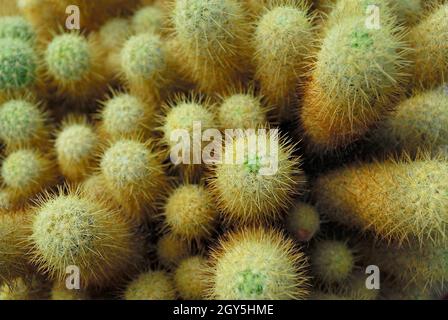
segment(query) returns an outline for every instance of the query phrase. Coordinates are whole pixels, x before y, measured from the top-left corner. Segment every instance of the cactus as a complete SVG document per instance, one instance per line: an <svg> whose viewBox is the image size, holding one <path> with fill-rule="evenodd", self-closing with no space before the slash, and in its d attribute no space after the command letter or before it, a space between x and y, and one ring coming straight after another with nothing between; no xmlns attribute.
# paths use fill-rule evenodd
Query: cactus
<svg viewBox="0 0 448 320"><path fill-rule="evenodd" d="M52 81L61 95L63 94L79 102L86 103L89 98L95 97L101 93L104 89L105 82L103 76L103 72L101 60L102 53L100 52L99 47L92 39L88 39L82 35L74 33L63 33L54 37L48 45L45 52L44 57L46 69L46 75L47 79Z"/></svg>
<svg viewBox="0 0 448 320"><path fill-rule="evenodd" d="M176 0L171 14L171 18L175 36L178 42L181 55L179 57L183 63L184 71L198 84L199 90L210 93L215 92L223 92L240 79L242 74L246 71L248 58L250 54L249 41L250 24L242 3L235 0Z"/></svg>
<svg viewBox="0 0 448 320"><path fill-rule="evenodd" d="M411 29L408 36L414 50L413 54L413 58L415 65L413 72L414 83L417 88L431 88L436 87L448 81L448 3L439 6L428 16L417 25Z"/></svg>
<svg viewBox="0 0 448 320"><path fill-rule="evenodd" d="M56 135L55 147L58 164L62 174L70 181L79 181L86 177L91 171L94 164L94 157L99 144L98 137L94 129L87 121L86 117L79 117L69 116L64 122L60 130Z"/></svg>
<svg viewBox="0 0 448 320"><path fill-rule="evenodd" d="M296 102L296 89L300 80L304 78L309 64L306 59L310 56L313 45L313 33L312 18L308 16L307 12L309 8L302 4L294 5L291 3L272 7L261 17L257 25L253 40L255 51L256 73L255 78L260 81L261 89L262 94L266 97L270 104L275 105L278 116L280 120L284 120L288 118L290 114L288 108L291 104Z"/></svg>
<svg viewBox="0 0 448 320"><path fill-rule="evenodd" d="M388 151L404 151L412 155L416 155L421 150L425 150L433 152L437 152L442 148L448 145L448 93L443 86L436 89L416 94L410 98L401 102L396 108L391 115L386 118L372 134L371 140L375 143Z"/></svg>
<svg viewBox="0 0 448 320"><path fill-rule="evenodd" d="M172 140L178 130L186 130L189 134L191 146L192 144L191 137L193 137L195 123L200 124L202 131L215 127L215 123L214 114L210 111L212 107L209 100L201 101L200 97L192 96L193 97L179 96L162 107L165 109L165 114L159 122L161 123L160 130L163 135L163 143L167 148L167 154L171 153L178 143L178 141L174 141ZM188 179L195 179L201 172L202 167L201 164L195 164L192 158L191 154L188 155L190 162L186 164L186 163L175 164L176 168L179 169L181 175L185 176Z"/></svg>
<svg viewBox="0 0 448 320"><path fill-rule="evenodd" d="M218 214L212 197L209 193L203 186L190 184L186 184L175 189L166 201L164 213L165 219L165 223L172 233L187 240L197 240L208 237L214 229Z"/></svg>
<svg viewBox="0 0 448 320"><path fill-rule="evenodd" d="M308 293L308 283L309 279L305 269L307 268L307 261L304 255L296 248L291 240L285 238L278 232L272 230L254 229L245 229L238 232L228 234L225 239L220 240L218 248L212 250L212 269L210 279L210 298L226 300L231 299L255 299L259 300L296 299L305 298Z"/></svg>
<svg viewBox="0 0 448 320"><path fill-rule="evenodd" d="M124 209L127 215L136 222L140 222L148 218L148 213L145 209L156 209L156 202L166 188L166 178L164 174L164 169L160 161L160 156L151 149L150 142L143 143L136 140L128 139L124 138L112 143L102 156L100 163L100 170L105 182L107 189Z"/></svg>
<svg viewBox="0 0 448 320"><path fill-rule="evenodd" d="M46 272L50 278L60 281L65 281L66 275L66 267L71 266L77 266L80 271L81 288L96 286L100 287L115 282L123 275L130 272L137 262L139 252L130 224L123 219L121 212L110 207L108 203L92 197L79 190L69 190L65 194L63 189L59 188L58 193L52 195L48 194L41 198L32 221L30 241L32 247L31 252L34 262L40 270Z"/></svg>
<svg viewBox="0 0 448 320"><path fill-rule="evenodd" d="M178 265L180 261L184 259L190 255L190 249L189 245L187 241L171 233L167 233L160 238L157 243L156 249L159 260L164 267L168 268L172 268Z"/></svg>
<svg viewBox="0 0 448 320"><path fill-rule="evenodd" d="M397 28L387 24L379 29L366 28L364 18L347 18L342 22L332 27L324 39L313 71L312 78L305 91L304 104L300 112L300 119L311 150L319 152L331 151L346 146L355 140L361 137L380 119L385 115L390 107L401 94L406 80L407 62L405 58L407 51L406 44L402 40L402 35Z"/></svg>
<svg viewBox="0 0 448 320"><path fill-rule="evenodd" d="M30 197L56 182L56 171L52 159L38 151L30 149L20 149L13 152L4 159L1 169L1 175L4 185L10 189L16 196L25 197L23 198Z"/></svg>
<svg viewBox="0 0 448 320"><path fill-rule="evenodd" d="M286 226L289 231L297 241L306 242L313 238L320 228L320 217L315 207L305 203L301 202L296 202L291 210L290 210L286 219Z"/></svg>
<svg viewBox="0 0 448 320"><path fill-rule="evenodd" d="M225 219L229 222L239 222L246 223L270 221L279 217L283 210L287 209L292 202L293 196L301 191L304 183L304 179L300 166L300 159L292 155L294 147L282 139L278 139L269 133L265 134L267 148L257 150L257 155L249 151L249 142L255 140L262 139L262 135L253 132L246 136L235 137L231 141L231 145L226 147L222 156L223 161L215 166L210 181L210 187L217 200L218 206L222 212ZM276 139L279 144L272 149L272 144ZM228 164L228 157L232 162Z"/></svg>
<svg viewBox="0 0 448 320"><path fill-rule="evenodd" d="M219 126L223 129L237 128L238 129L251 129L259 127L267 123L267 113L269 110L262 105L261 99L259 96L255 96L252 92L244 93L236 93L224 97L218 111L218 120Z"/></svg>
<svg viewBox="0 0 448 320"><path fill-rule="evenodd" d="M176 300L176 294L174 284L170 274L164 271L150 271L140 275L140 276L129 284L125 291L124 296L125 300Z"/></svg>
<svg viewBox="0 0 448 320"><path fill-rule="evenodd" d="M207 271L208 267L206 259L200 256L193 256L186 259L182 260L178 267L174 273L174 282L177 290L181 298L185 300L200 300L205 299L207 290Z"/></svg>
<svg viewBox="0 0 448 320"><path fill-rule="evenodd" d="M311 266L314 273L324 284L329 285L336 283L340 283L348 278L351 274L353 270L355 261L355 257L352 251L345 242L334 240L324 240L316 243L311 254Z"/></svg>
<svg viewBox="0 0 448 320"><path fill-rule="evenodd" d="M0 138L5 144L9 152L17 149L20 147L45 147L49 138L49 131L47 126L48 118L47 112L42 109L39 104L29 99L14 99L7 101L0 106Z"/></svg>
<svg viewBox="0 0 448 320"><path fill-rule="evenodd" d="M127 40L122 49L120 55L121 67L121 71L131 91L143 97L148 97L157 100L160 98L161 91L166 84L169 77L168 73L166 52L162 40L158 35L150 33L142 33L131 37Z"/></svg>
<svg viewBox="0 0 448 320"><path fill-rule="evenodd" d="M135 12L131 20L133 30L136 34L148 32L161 33L163 27L164 17L164 11L156 6L144 6Z"/></svg>
<svg viewBox="0 0 448 320"><path fill-rule="evenodd" d="M28 43L19 39L3 38L0 41L0 97L11 92L19 92L31 87L36 82L38 57L31 45Z"/></svg>
<svg viewBox="0 0 448 320"><path fill-rule="evenodd" d="M121 137L131 137L141 134L146 137L150 137L150 132L155 122L155 105L145 101L138 97L127 93L120 93L115 95L103 103L104 106L99 115L100 123L100 133L104 136L112 140L115 140Z"/></svg>
<svg viewBox="0 0 448 320"><path fill-rule="evenodd" d="M32 26L30 24L26 19L20 16L0 16L0 38L12 38L17 39L34 44L36 36Z"/></svg>
<svg viewBox="0 0 448 320"><path fill-rule="evenodd" d="M446 160L422 156L413 161L403 159L398 161L393 159L382 162L364 163L355 164L320 176L316 181L313 190L318 210L333 220L353 228L359 228L371 231L379 238L400 243L414 239L422 243L426 241L438 242L446 237L448 198L446 197L448 182L447 170L448 166Z"/></svg>
<svg viewBox="0 0 448 320"><path fill-rule="evenodd" d="M1 209L0 214L0 286L3 282L10 283L17 277L25 275L28 269L26 256L27 250L23 243L26 239L28 235L28 211L13 211L5 212Z"/></svg>

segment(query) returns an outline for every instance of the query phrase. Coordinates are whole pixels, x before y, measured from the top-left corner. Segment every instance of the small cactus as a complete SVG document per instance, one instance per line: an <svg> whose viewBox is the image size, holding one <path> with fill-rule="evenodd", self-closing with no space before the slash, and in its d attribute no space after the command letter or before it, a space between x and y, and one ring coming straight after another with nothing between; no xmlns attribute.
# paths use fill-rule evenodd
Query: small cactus
<svg viewBox="0 0 448 320"><path fill-rule="evenodd" d="M144 6L135 12L131 20L132 29L136 34L148 32L161 33L163 27L164 15L163 10L156 6Z"/></svg>
<svg viewBox="0 0 448 320"><path fill-rule="evenodd" d="M188 242L184 239L171 233L167 233L160 238L157 243L156 248L158 258L162 265L167 268L172 268L178 265L180 261L184 259L190 255L190 247Z"/></svg>
<svg viewBox="0 0 448 320"><path fill-rule="evenodd" d="M213 198L203 186L190 184L186 184L177 188L173 192L168 198L165 207L164 213L165 219L165 223L172 233L187 240L198 240L209 236L214 229L218 214Z"/></svg>
<svg viewBox="0 0 448 320"><path fill-rule="evenodd" d="M177 290L181 298L185 300L201 300L206 298L207 288L207 271L208 267L207 260L200 256L192 256L181 261L174 273L174 282Z"/></svg>
<svg viewBox="0 0 448 320"><path fill-rule="evenodd" d="M30 241L32 245L31 251L34 263L51 278L60 281L65 281L67 267L72 265L79 267L81 284L83 289L89 286L101 286L117 280L126 273L130 271L138 260L138 252L131 227L123 218L120 212L112 208L105 202L94 198L78 190L70 191L66 195L60 188L58 193L41 198L32 222Z"/></svg>
<svg viewBox="0 0 448 320"><path fill-rule="evenodd" d="M230 299L241 299L245 300L252 299L262 300L269 299L275 300L280 299L298 299L305 298L308 293L307 287L309 279L305 269L307 268L307 261L304 255L296 248L291 240L286 239L279 233L273 230L253 229L245 229L236 233L228 234L226 238L221 240L217 249L212 250L212 267L210 283L210 298L225 300Z"/></svg>
<svg viewBox="0 0 448 320"><path fill-rule="evenodd" d="M313 238L320 228L320 218L319 214L314 206L301 202L296 202L291 210L290 210L286 219L286 226L289 231L293 236L296 240L306 242Z"/></svg>
<svg viewBox="0 0 448 320"><path fill-rule="evenodd" d="M129 284L125 291L124 296L125 300L176 300L176 293L173 281L171 275L164 271L150 271L140 275L140 276Z"/></svg>
<svg viewBox="0 0 448 320"><path fill-rule="evenodd" d="M26 19L20 16L0 16L0 38L10 38L19 39L23 41L29 42L30 44L34 44L36 36L32 26Z"/></svg>

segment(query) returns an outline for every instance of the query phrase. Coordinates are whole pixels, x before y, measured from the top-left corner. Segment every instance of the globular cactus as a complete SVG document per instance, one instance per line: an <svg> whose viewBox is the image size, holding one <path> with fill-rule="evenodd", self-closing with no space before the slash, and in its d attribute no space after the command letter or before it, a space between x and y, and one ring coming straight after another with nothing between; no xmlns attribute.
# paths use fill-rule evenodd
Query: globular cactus
<svg viewBox="0 0 448 320"><path fill-rule="evenodd" d="M214 229L218 215L218 213L212 196L206 188L200 185L186 184L175 189L169 196L166 202L164 209L165 224L173 234L190 241L208 237Z"/></svg>
<svg viewBox="0 0 448 320"><path fill-rule="evenodd" d="M208 272L207 274L208 267L207 260L200 256L192 256L181 261L174 273L174 282L177 290L181 298L185 300L201 300L206 298L208 281L207 280Z"/></svg>
<svg viewBox="0 0 448 320"><path fill-rule="evenodd" d="M141 33L133 36L126 41L120 53L121 72L125 81L126 81L131 92L140 96L157 101L160 99L161 91L167 84L170 78L167 60L167 54L163 43L159 35L151 33Z"/></svg>
<svg viewBox="0 0 448 320"><path fill-rule="evenodd" d="M8 155L4 160L1 167L1 177L5 186L18 197L25 198L33 196L42 190L56 182L56 177L57 173L52 159L48 156L39 151L30 149L20 149Z"/></svg>
<svg viewBox="0 0 448 320"><path fill-rule="evenodd" d="M28 42L33 45L36 39L36 35L31 24L22 16L0 16L0 38L10 38L19 39Z"/></svg>
<svg viewBox="0 0 448 320"><path fill-rule="evenodd" d="M171 233L167 233L160 238L157 243L156 248L158 258L161 264L165 267L170 269L178 265L180 261L186 258L190 255L190 247L188 241L182 238Z"/></svg>
<svg viewBox="0 0 448 320"><path fill-rule="evenodd" d="M270 104L276 106L276 116L282 121L288 119L291 112L290 108L297 100L297 88L306 75L310 61L307 61L312 51L314 38L312 20L308 13L309 8L302 3L297 4L289 3L281 5L268 7L258 22L256 28L253 39L255 54L254 58L256 70L255 78L260 81L261 93L266 97Z"/></svg>
<svg viewBox="0 0 448 320"><path fill-rule="evenodd" d="M156 109L154 104L148 101L144 101L140 97L126 93L118 93L109 99L103 102L103 108L98 116L100 123L99 131L106 139L115 140L124 137L130 137L140 135L140 134L146 137L149 137L155 123Z"/></svg>
<svg viewBox="0 0 448 320"><path fill-rule="evenodd" d="M164 21L165 15L164 11L160 8L156 6L144 6L135 12L131 20L132 29L136 34L148 32L161 33L164 25Z"/></svg>
<svg viewBox="0 0 448 320"><path fill-rule="evenodd" d="M46 78L54 84L60 95L65 95L65 98L73 99L82 106L88 102L88 99L99 96L105 90L105 82L101 59L102 54L99 45L91 38L89 39L78 33L73 32L71 33L63 33L56 36L49 42L44 54L45 67L46 71Z"/></svg>
<svg viewBox="0 0 448 320"><path fill-rule="evenodd" d="M21 92L32 87L37 82L38 57L32 46L29 43L19 39L9 38L2 38L0 41L0 97L5 96L10 93Z"/></svg>
<svg viewBox="0 0 448 320"><path fill-rule="evenodd" d="M57 194L49 194L41 198L36 208L31 227L32 232L29 238L31 249L32 260L37 267L51 278L61 282L65 282L67 266L75 266L79 268L79 275L82 289L89 287L100 287L118 281L121 277L130 272L139 260L139 248L136 242L132 228L119 211L110 207L108 202L100 200L78 190L70 190L66 193L60 188Z"/></svg>
<svg viewBox="0 0 448 320"><path fill-rule="evenodd" d="M60 21L61 17L66 19L65 11L61 14L58 10L55 4L52 0L17 0L17 6L20 12L32 25L34 29L37 33L39 39L47 40L52 38L54 32L56 32L59 26L63 24L64 21Z"/></svg>
<svg viewBox="0 0 448 320"><path fill-rule="evenodd" d="M176 0L171 15L174 34L180 50L178 55L185 72L197 83L200 91L209 92L223 92L241 78L242 74L246 72L250 53L249 41L250 23L245 9L240 1L232 0Z"/></svg>
<svg viewBox="0 0 448 320"><path fill-rule="evenodd" d="M415 156L420 150L425 150L436 153L448 145L448 92L444 86L433 90L417 93L410 98L401 102L395 109L379 126L371 135L370 140L388 152L392 151L405 152Z"/></svg>
<svg viewBox="0 0 448 320"><path fill-rule="evenodd" d="M292 201L294 194L300 193L304 183L304 177L300 168L300 158L293 156L293 147L286 141L268 131L265 135L254 132L230 139L230 145L226 145L222 157L222 161L214 166L210 181L210 187L217 200L218 206L222 212L224 219L229 222L248 223L272 221L279 217L283 211L288 208ZM261 145L264 137L266 148L257 148L258 150L251 150L250 141L256 141Z"/></svg>
<svg viewBox="0 0 448 320"><path fill-rule="evenodd" d="M383 25L380 29L368 28L365 24L365 18L348 18L333 26L323 40L321 49L317 56L317 60L312 73L312 79L305 90L304 102L300 112L300 120L311 150L318 152L332 151L339 148L344 147L363 136L380 119L386 114L388 110L397 100L403 92L403 88L407 78L408 64L406 60L407 49L406 44L402 39L403 35L395 26L388 24Z"/></svg>
<svg viewBox="0 0 448 320"><path fill-rule="evenodd" d="M286 219L286 227L293 237L299 241L306 242L313 238L320 228L320 216L315 207L309 204L302 202L296 202L289 212Z"/></svg>
<svg viewBox="0 0 448 320"><path fill-rule="evenodd" d="M17 206L17 200L20 200L16 198L13 192L6 188L2 188L1 190L0 188L0 211L3 211L10 210Z"/></svg>
<svg viewBox="0 0 448 320"><path fill-rule="evenodd" d="M9 100L0 105L0 138L6 146L9 152L13 151L21 147L35 147L43 149L48 145L49 134L48 121L48 114L39 104L28 98L21 98Z"/></svg>
<svg viewBox="0 0 448 320"><path fill-rule="evenodd" d="M100 161L100 171L104 179L107 190L123 208L127 216L138 223L148 218L148 211L143 209L156 209L156 203L167 187L167 182L163 167L160 159L160 155L153 150L149 141L144 143L133 139L123 138L111 143L109 147L104 151Z"/></svg>
<svg viewBox="0 0 448 320"><path fill-rule="evenodd" d="M348 279L353 270L355 262L355 257L352 249L350 249L346 243L342 241L332 240L322 240L317 242L312 250L311 257L311 266L316 277L326 285L331 285L335 283L340 283Z"/></svg>
<svg viewBox="0 0 448 320"><path fill-rule="evenodd" d="M150 271L140 275L140 276L129 284L124 293L124 300L176 300L176 293L174 284L171 275L164 271Z"/></svg>
<svg viewBox="0 0 448 320"><path fill-rule="evenodd" d="M224 96L217 112L217 118L220 128L224 130L233 128L238 129L254 129L264 125L267 123L267 112L271 110L263 105L261 97L255 95L251 92L243 93L236 92L232 94Z"/></svg>
<svg viewBox="0 0 448 320"><path fill-rule="evenodd" d="M8 211L0 210L0 284L4 283L11 283L15 278L26 274L28 269L27 256L27 248L23 245L29 233L28 228L28 217L29 211Z"/></svg>
<svg viewBox="0 0 448 320"><path fill-rule="evenodd" d="M306 271L307 265L307 260L302 252L296 248L291 240L284 238L278 231L258 229L244 229L235 233L229 233L225 239L220 240L219 246L212 251L212 259L210 281L210 298L223 300L232 299L280 300L291 299L301 299L306 297L308 293L309 278Z"/></svg>
<svg viewBox="0 0 448 320"><path fill-rule="evenodd" d="M333 220L350 227L371 231L379 238L400 243L414 239L422 243L426 241L438 242L446 237L448 205L447 191L448 171L448 164L445 159L431 158L427 156L421 156L414 161L403 159L398 161L393 159L381 162L377 161L370 163L359 163L321 175L314 184L313 192L317 205L318 210Z"/></svg>
<svg viewBox="0 0 448 320"><path fill-rule="evenodd" d="M92 125L90 125L85 117L81 117L69 116L63 123L59 131L56 133L55 148L58 164L61 172L68 180L73 182L80 181L90 174L94 166L96 153L99 146L99 138Z"/></svg>
<svg viewBox="0 0 448 320"><path fill-rule="evenodd" d="M201 101L200 97L194 97L179 96L164 106L165 114L159 121L160 125L160 130L163 135L163 143L166 147L168 155L172 158L171 160L175 168L179 170L181 175L193 180L202 172L202 167L201 163L196 163L191 151L194 147L193 142L195 131L195 126L201 129L200 134L204 131L216 127L214 115L211 111L212 107L209 100ZM189 141L181 141L185 152L187 146L190 146L188 157L187 159L182 159L181 163L176 163L178 159L173 159L173 157L181 158L181 154L176 148L179 144L179 138L178 134L183 132L188 133ZM184 160L188 160L186 164ZM202 142L200 146L202 148Z"/></svg>
<svg viewBox="0 0 448 320"><path fill-rule="evenodd" d="M413 54L413 58L415 65L413 72L413 77L416 88L429 88L436 87L448 81L448 3L439 6L428 16L424 18L421 22L410 30L408 37L411 44L414 50Z"/></svg>
<svg viewBox="0 0 448 320"><path fill-rule="evenodd" d="M71 289L67 288L65 283L55 282L52 286L50 296L51 294L51 300L89 300L89 295L86 290L76 289L77 288Z"/></svg>

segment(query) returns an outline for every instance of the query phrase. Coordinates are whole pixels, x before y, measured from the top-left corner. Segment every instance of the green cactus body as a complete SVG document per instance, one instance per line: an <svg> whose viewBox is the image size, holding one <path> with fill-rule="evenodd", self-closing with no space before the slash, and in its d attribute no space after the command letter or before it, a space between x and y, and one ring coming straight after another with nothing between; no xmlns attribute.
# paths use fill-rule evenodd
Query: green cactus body
<svg viewBox="0 0 448 320"><path fill-rule="evenodd" d="M49 137L49 131L46 125L48 117L46 113L35 103L26 99L15 99L7 101L0 106L0 138L6 145L9 151L15 150L20 147L43 147L47 144L47 140Z"/></svg>
<svg viewBox="0 0 448 320"><path fill-rule="evenodd" d="M274 231L268 231L260 229L247 229L231 234L219 243L219 248L212 252L212 264L210 297L217 299L256 299L261 300L270 299L274 300L281 299L300 299L307 296L308 277L305 270L307 263L303 254L295 248L291 240L287 240L280 234Z"/></svg>
<svg viewBox="0 0 448 320"><path fill-rule="evenodd" d="M236 137L231 141L231 145L226 147L222 156L223 162L215 166L210 182L210 187L216 198L225 219L229 222L237 222L250 223L276 220L291 203L294 194L300 192L304 184L304 177L300 168L300 159L292 155L293 147L279 139L277 150L259 149L256 156L249 153L249 141L261 138L255 132L247 136ZM266 145L270 146L274 137L266 133ZM273 174L264 174L262 169L268 171L270 167ZM271 160L276 161L277 169L272 166ZM243 161L239 161L239 157L244 157ZM225 160L231 158L231 163ZM275 160L275 151L277 156Z"/></svg>
<svg viewBox="0 0 448 320"><path fill-rule="evenodd" d="M383 117L403 92L408 64L405 59L406 45L397 34L396 28L386 25L379 29L366 28L364 18L350 18L336 25L327 33L323 41L321 50L318 54L316 63L312 78L305 91L304 104L300 111L300 119L311 149L320 152L330 151L347 145L364 135L377 121Z"/></svg>
<svg viewBox="0 0 448 320"><path fill-rule="evenodd" d="M10 92L19 92L35 84L37 76L37 56L30 44L19 39L3 38L0 41L0 95L4 95Z"/></svg>
<svg viewBox="0 0 448 320"><path fill-rule="evenodd" d="M223 92L235 82L247 68L247 63L250 50L248 46L250 25L242 5L239 1L231 0L176 0L174 6L171 17L176 39L180 47L181 56L179 57L184 63L185 72L197 83L201 91L208 92Z"/></svg>
<svg viewBox="0 0 448 320"><path fill-rule="evenodd" d="M214 228L218 213L215 207L213 198L205 188L199 185L187 184L174 190L167 200L164 211L165 223L172 233L181 237L187 240L191 240L203 238L209 236Z"/></svg>
<svg viewBox="0 0 448 320"><path fill-rule="evenodd" d="M45 197L36 209L36 215L33 217L30 240L32 247L33 260L38 267L52 278L58 281L65 281L66 276L66 267L75 266L79 267L82 290L90 286L101 286L116 281L126 273L131 271L138 259L138 253L137 248L130 225L124 220L120 212L110 208L106 202L95 199L78 191L70 191L65 195L60 189L58 194Z"/></svg>
<svg viewBox="0 0 448 320"><path fill-rule="evenodd" d="M305 75L308 65L307 58L310 55L313 44L313 34L312 19L307 15L308 8L304 6L286 5L280 5L271 9L264 13L257 25L253 40L255 51L256 73L256 78L260 81L262 94L266 97L269 103L276 106L279 119L284 120L291 114L288 108L291 104L296 102L296 89L300 81Z"/></svg>
<svg viewBox="0 0 448 320"><path fill-rule="evenodd" d="M436 242L440 241L446 237L448 200L447 193L448 166L445 159L432 159L426 156L414 161L404 160L389 160L384 162L360 163L322 175L316 181L313 192L319 211L333 220L353 228L358 228L371 231L379 238L395 241L400 243L413 238L422 243L428 240Z"/></svg>
<svg viewBox="0 0 448 320"><path fill-rule="evenodd" d="M176 300L176 293L174 284L171 275L164 271L150 271L140 275L139 277L129 284L125 291L124 296L125 300Z"/></svg>
<svg viewBox="0 0 448 320"><path fill-rule="evenodd" d="M34 44L35 39L36 35L30 23L24 18L20 16L2 16L0 19L0 38L12 38L17 39Z"/></svg>

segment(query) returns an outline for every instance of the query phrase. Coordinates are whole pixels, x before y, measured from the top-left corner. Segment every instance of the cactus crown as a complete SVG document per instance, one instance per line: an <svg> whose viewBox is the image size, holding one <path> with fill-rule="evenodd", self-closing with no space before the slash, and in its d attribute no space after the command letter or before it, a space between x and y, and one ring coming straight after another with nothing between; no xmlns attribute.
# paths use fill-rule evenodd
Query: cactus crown
<svg viewBox="0 0 448 320"><path fill-rule="evenodd" d="M167 272L163 271L150 271L142 274L129 285L124 294L124 298L127 300L174 300L176 296L174 284L170 276Z"/></svg>
<svg viewBox="0 0 448 320"><path fill-rule="evenodd" d="M58 156L62 156L66 160L70 162L79 162L91 156L97 144L97 138L93 128L86 123L79 122L66 125L58 135L55 145Z"/></svg>
<svg viewBox="0 0 448 320"><path fill-rule="evenodd" d="M165 53L160 37L154 34L148 33L142 33L144 34L139 34L132 37L125 43L121 53L121 62L122 68L127 78L132 79L137 77L146 80L158 80L166 66Z"/></svg>
<svg viewBox="0 0 448 320"><path fill-rule="evenodd" d="M39 181L44 169L42 160L39 155L39 154L29 149L22 149L24 150L19 150L12 153L5 159L1 168L1 175L5 184L8 186L19 189L20 188L25 188L32 184L34 184Z"/></svg>
<svg viewBox="0 0 448 320"><path fill-rule="evenodd" d="M89 44L86 38L81 35L73 33L68 33L66 34L58 35L49 44L45 53L45 60L50 74L62 81L77 81L82 80L91 67L91 54Z"/></svg>
<svg viewBox="0 0 448 320"><path fill-rule="evenodd" d="M219 117L220 126L225 129L228 128L239 128L243 129L250 128L254 128L267 122L266 111L262 107L260 99L248 94L234 94L224 99L224 100L219 109L218 117Z"/></svg>
<svg viewBox="0 0 448 320"><path fill-rule="evenodd" d="M162 10L154 6L147 6L140 9L136 12L132 18L132 25L133 29L136 34L147 32L151 32L158 33L162 28L163 23L164 15Z"/></svg>
<svg viewBox="0 0 448 320"><path fill-rule="evenodd" d="M18 39L4 38L0 40L0 90L6 90L6 91L18 89L22 89L32 84L36 80L37 56L30 44Z"/></svg>

